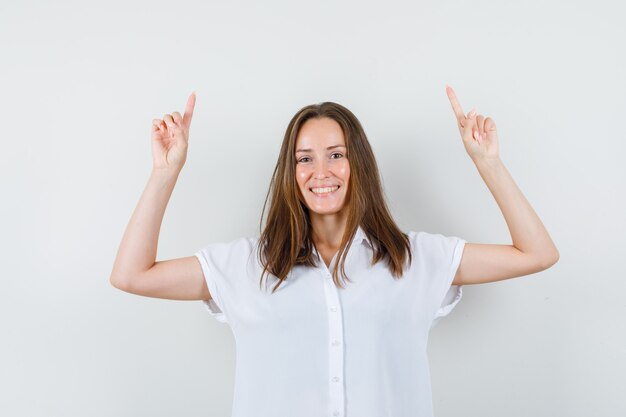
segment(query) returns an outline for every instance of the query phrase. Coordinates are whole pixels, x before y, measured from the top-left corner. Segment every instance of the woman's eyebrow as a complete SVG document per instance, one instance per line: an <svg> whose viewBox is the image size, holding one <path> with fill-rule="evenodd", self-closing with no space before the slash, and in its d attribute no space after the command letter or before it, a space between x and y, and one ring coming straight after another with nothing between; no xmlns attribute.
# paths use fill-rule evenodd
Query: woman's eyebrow
<svg viewBox="0 0 626 417"><path fill-rule="evenodd" d="M347 148L343 145L335 145L327 147L327 151L328 150L340 147ZM304 152L310 152L313 150L311 149L299 149L295 151L297 152L295 153Z"/></svg>

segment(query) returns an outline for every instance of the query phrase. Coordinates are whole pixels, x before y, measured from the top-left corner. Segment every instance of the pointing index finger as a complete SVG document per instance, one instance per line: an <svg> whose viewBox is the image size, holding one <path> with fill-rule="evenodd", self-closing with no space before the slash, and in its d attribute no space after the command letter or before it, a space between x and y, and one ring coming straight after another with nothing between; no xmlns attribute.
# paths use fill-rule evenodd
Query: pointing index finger
<svg viewBox="0 0 626 417"><path fill-rule="evenodd" d="M453 89L449 86L446 86L446 89L447 95L451 103L452 107L453 110L458 120L460 120L465 117L465 115L458 101Z"/></svg>
<svg viewBox="0 0 626 417"><path fill-rule="evenodd" d="M183 124L188 127L189 127L192 118L196 100L196 97L195 90L189 97L186 105L184 114L183 119Z"/></svg>

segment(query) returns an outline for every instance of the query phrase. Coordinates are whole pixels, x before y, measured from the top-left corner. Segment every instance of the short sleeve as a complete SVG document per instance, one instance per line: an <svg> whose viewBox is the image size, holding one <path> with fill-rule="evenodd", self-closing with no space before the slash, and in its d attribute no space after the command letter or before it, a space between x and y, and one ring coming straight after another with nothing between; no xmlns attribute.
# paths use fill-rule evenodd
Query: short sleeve
<svg viewBox="0 0 626 417"><path fill-rule="evenodd" d="M460 264L466 240L455 236L445 236L441 234L435 234L424 232L419 232L416 237L416 244L419 257L423 265L421 269L427 281L427 288L429 312L432 318L430 328L432 329L440 320L451 312L461 299L463 294L463 289L461 285L451 285Z"/></svg>
<svg viewBox="0 0 626 417"><path fill-rule="evenodd" d="M240 238L227 243L214 243L206 245L194 254L200 263L207 286L211 295L211 299L202 301L204 307L213 318L222 323L232 324L229 318L232 313L232 309L237 299L237 289L241 282L245 280L246 263L252 252L252 241L247 238Z"/></svg>

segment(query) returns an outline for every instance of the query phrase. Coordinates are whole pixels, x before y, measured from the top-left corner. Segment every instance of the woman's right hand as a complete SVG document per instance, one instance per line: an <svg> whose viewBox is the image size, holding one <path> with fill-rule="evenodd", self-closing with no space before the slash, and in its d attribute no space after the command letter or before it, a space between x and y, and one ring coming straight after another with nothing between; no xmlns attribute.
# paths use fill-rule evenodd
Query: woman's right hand
<svg viewBox="0 0 626 417"><path fill-rule="evenodd" d="M196 98L195 91L189 97L186 106L184 115L182 118L179 112L164 115L163 119L154 119L152 125L152 143L153 165L153 169L170 169L176 171L180 171L185 163L187 154L189 129L193 114Z"/></svg>

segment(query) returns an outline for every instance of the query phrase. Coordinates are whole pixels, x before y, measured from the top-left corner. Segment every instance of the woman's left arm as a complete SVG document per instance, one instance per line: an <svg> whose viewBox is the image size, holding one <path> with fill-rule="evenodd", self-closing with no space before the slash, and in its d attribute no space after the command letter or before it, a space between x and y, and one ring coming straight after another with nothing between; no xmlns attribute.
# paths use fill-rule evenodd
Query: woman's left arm
<svg viewBox="0 0 626 417"><path fill-rule="evenodd" d="M485 283L517 277L534 273L547 269L558 261L560 254L542 222L516 184L501 160L499 154L499 144L495 122L490 118L477 115L473 109L466 117L451 87L447 87L447 93L453 108L464 145L485 183L495 199L505 219L512 238L512 245L466 243L461 261L453 282L454 285L463 285Z"/></svg>

